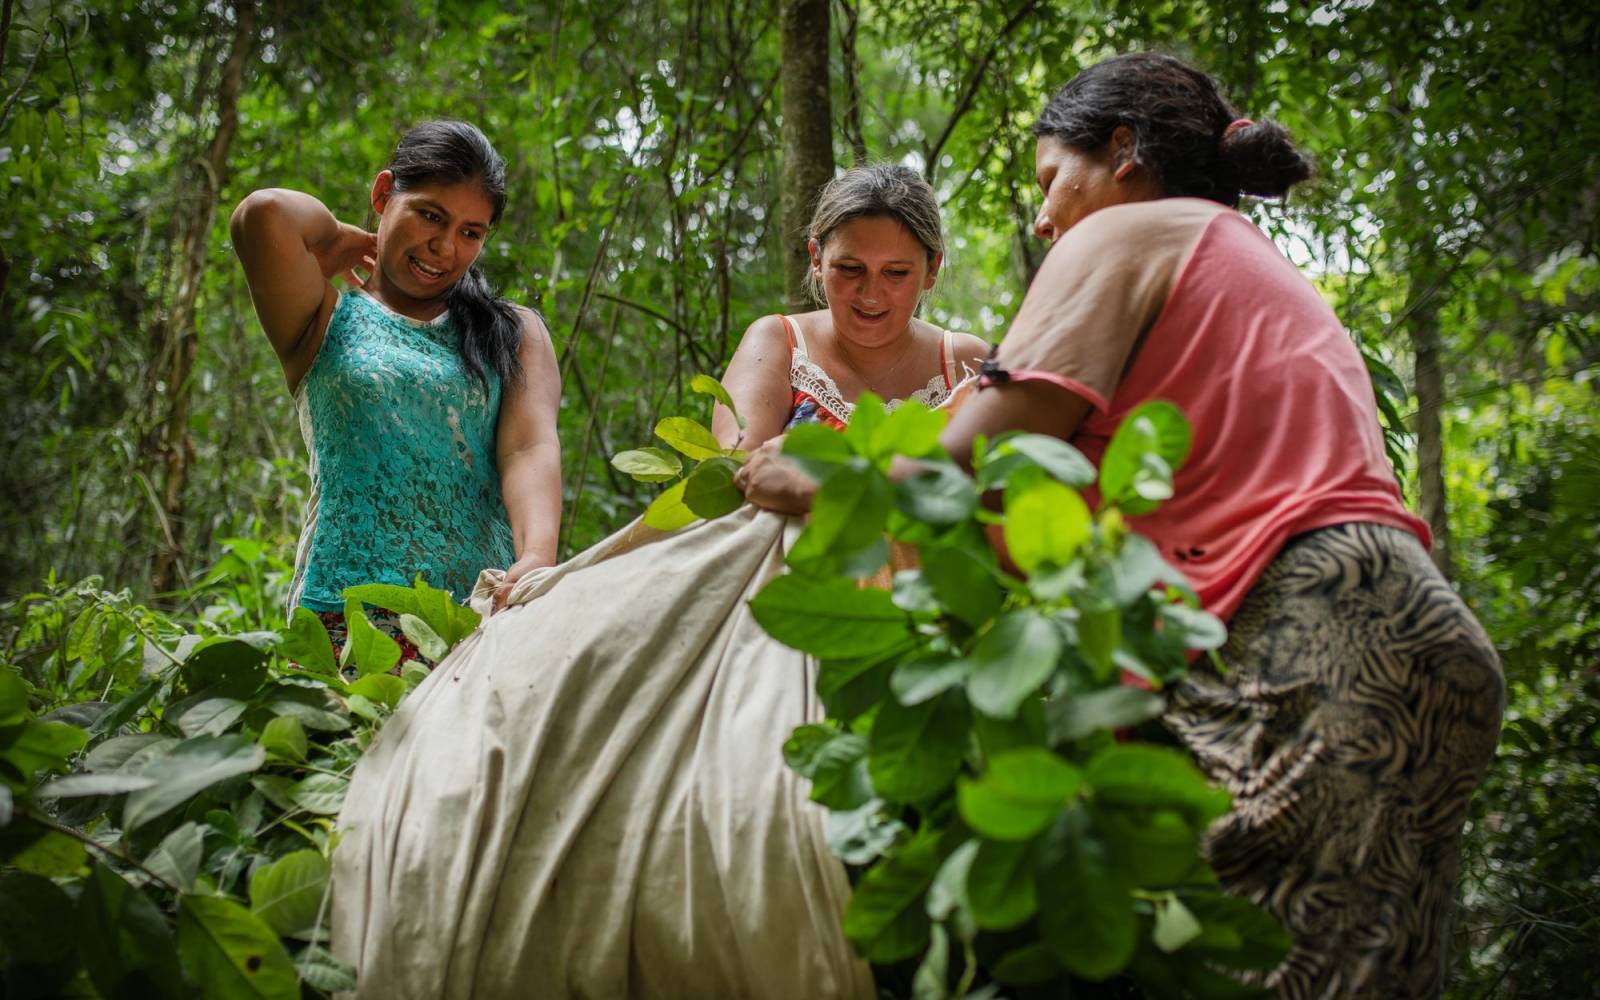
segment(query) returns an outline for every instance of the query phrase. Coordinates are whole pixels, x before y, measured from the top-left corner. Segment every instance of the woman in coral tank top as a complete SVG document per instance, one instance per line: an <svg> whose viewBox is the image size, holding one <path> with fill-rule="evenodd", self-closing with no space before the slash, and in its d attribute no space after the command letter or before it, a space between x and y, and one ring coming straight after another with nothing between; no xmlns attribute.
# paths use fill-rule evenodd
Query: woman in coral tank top
<svg viewBox="0 0 1600 1000"><path fill-rule="evenodd" d="M1208 76L1169 56L1133 53L1084 70L1051 100L1037 122L1037 179L1045 198L1034 228L1054 244L992 364L985 386L953 419L945 443L959 456L976 436L1020 427L1066 438L1096 461L1122 417L1142 402L1160 398L1178 404L1194 426L1194 450L1175 478L1176 498L1131 523L1189 575L1207 608L1230 622L1224 674L1202 660L1171 696L1166 722L1235 803L1209 834L1209 855L1225 886L1275 912L1295 936L1294 952L1261 980L1283 997L1425 996L1441 989L1448 918L1465 809L1495 747L1505 691L1497 655L1482 629L1428 558L1428 527L1405 510L1385 456L1369 376L1351 339L1312 285L1235 207L1242 193L1278 197L1311 172L1281 126L1242 119Z"/></svg>

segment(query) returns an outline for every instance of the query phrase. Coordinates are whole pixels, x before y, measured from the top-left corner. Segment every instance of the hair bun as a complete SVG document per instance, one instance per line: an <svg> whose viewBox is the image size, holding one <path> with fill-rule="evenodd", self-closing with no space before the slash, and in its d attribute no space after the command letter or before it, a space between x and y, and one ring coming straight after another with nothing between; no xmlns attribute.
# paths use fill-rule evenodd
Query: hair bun
<svg viewBox="0 0 1600 1000"><path fill-rule="evenodd" d="M1271 120L1254 121L1241 118L1227 124L1219 139L1219 160L1224 175L1223 186L1259 197L1282 197L1295 184L1309 178L1312 173L1311 163L1295 146L1286 128Z"/></svg>

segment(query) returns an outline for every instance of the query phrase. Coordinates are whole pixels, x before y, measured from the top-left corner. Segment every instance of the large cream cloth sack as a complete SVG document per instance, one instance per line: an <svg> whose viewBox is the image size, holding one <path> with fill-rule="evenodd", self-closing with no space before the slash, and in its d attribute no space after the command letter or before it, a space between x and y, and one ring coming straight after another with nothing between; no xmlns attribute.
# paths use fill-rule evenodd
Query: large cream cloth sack
<svg viewBox="0 0 1600 1000"><path fill-rule="evenodd" d="M725 517L663 536L636 523L568 562L520 580L507 607L460 643L394 714L357 767L339 822L343 835L334 854L333 949L358 969L358 998L872 998L871 973L841 935L849 881L823 839L824 812L782 760L781 745L796 725L819 719L814 662L766 636L746 604L783 567L783 553L800 523L748 505ZM473 602L481 610L495 574L486 573Z"/></svg>

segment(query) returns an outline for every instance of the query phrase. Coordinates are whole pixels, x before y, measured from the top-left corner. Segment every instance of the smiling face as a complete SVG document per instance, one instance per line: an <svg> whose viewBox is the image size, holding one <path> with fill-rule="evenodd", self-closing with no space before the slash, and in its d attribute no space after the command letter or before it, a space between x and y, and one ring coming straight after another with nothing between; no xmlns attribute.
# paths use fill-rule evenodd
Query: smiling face
<svg viewBox="0 0 1600 1000"><path fill-rule="evenodd" d="M391 172L383 171L374 182L371 203L380 216L377 233L380 290L396 300L391 306L436 302L442 299L478 258L493 217L493 206L487 194L475 183L431 184L400 191L395 189Z"/></svg>
<svg viewBox="0 0 1600 1000"><path fill-rule="evenodd" d="M922 292L933 287L940 260L936 255L930 267L927 249L904 223L891 216L868 216L845 222L828 234L821 248L814 239L810 244L813 270L824 291L836 334L864 347L875 347L893 342L907 330Z"/></svg>

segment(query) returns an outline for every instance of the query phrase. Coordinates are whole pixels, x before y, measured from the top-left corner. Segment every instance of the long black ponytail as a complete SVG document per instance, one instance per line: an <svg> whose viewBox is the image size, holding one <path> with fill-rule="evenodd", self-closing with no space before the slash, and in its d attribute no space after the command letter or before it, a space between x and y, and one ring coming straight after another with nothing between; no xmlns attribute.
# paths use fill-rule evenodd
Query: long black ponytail
<svg viewBox="0 0 1600 1000"><path fill-rule="evenodd" d="M442 120L419 123L402 136L387 167L393 174L395 190L402 191L429 184L477 183L492 203L491 224L499 219L506 201L505 163L481 131L465 121ZM495 293L476 264L449 291L445 302L461 338L461 355L467 371L486 388L490 369L504 384L519 385L524 377L519 351L523 322L511 302Z"/></svg>

